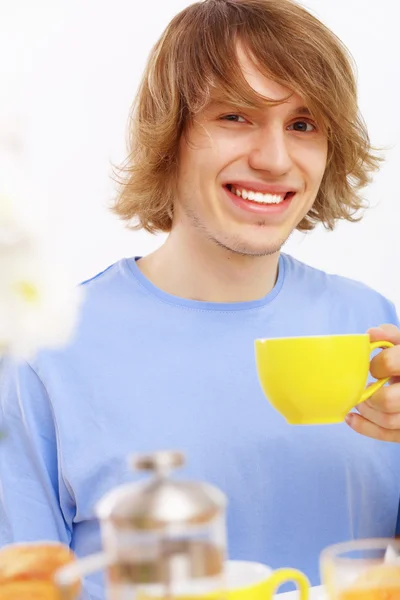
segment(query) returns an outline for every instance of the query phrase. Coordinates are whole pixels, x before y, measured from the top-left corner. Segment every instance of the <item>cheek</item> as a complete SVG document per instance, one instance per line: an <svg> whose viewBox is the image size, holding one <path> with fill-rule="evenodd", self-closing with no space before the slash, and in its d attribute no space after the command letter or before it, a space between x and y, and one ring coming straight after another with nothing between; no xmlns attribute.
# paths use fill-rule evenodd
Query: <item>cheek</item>
<svg viewBox="0 0 400 600"><path fill-rule="evenodd" d="M222 132L213 137L213 151L215 164L223 165L228 165L249 155L253 146L251 135L239 135L236 131L234 136L231 132Z"/></svg>
<svg viewBox="0 0 400 600"><path fill-rule="evenodd" d="M178 159L179 163L181 178L193 180L197 176L203 180L204 174L211 169L213 165L215 166L217 158L219 153L218 148L209 136L205 133L196 132L197 134L193 133L187 141L181 141Z"/></svg>
<svg viewBox="0 0 400 600"><path fill-rule="evenodd" d="M207 148L198 148L192 153L190 162L191 166L191 172L192 178L198 182L199 187L204 187L214 182L225 165L224 155L219 148L213 147L209 147Z"/></svg>
<svg viewBox="0 0 400 600"><path fill-rule="evenodd" d="M302 167L310 182L314 186L319 186L323 177L326 168L327 160L327 148L323 145L309 147L306 152L303 152L301 157Z"/></svg>
<svg viewBox="0 0 400 600"><path fill-rule="evenodd" d="M327 154L325 154L323 158L321 158L319 165L319 173L318 184L320 185L324 176L326 170L327 164Z"/></svg>
<svg viewBox="0 0 400 600"><path fill-rule="evenodd" d="M212 127L204 128L196 135L196 145L197 159L199 168L216 173L228 165L236 160L246 152L246 140L244 136L232 135L232 131Z"/></svg>

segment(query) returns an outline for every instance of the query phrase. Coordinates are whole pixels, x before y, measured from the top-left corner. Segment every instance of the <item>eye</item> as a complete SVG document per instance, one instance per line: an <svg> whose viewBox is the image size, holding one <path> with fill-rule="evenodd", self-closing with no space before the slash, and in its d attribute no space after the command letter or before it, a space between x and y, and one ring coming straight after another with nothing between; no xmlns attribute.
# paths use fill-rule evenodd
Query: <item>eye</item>
<svg viewBox="0 0 400 600"><path fill-rule="evenodd" d="M221 116L221 120L229 121L230 122L245 123L247 122L245 118L239 115L235 114L229 114L222 117Z"/></svg>
<svg viewBox="0 0 400 600"><path fill-rule="evenodd" d="M303 132L307 133L311 132L316 131L316 126L312 123L302 120L304 121L300 120L291 124L288 128L289 130L293 130L297 132Z"/></svg>

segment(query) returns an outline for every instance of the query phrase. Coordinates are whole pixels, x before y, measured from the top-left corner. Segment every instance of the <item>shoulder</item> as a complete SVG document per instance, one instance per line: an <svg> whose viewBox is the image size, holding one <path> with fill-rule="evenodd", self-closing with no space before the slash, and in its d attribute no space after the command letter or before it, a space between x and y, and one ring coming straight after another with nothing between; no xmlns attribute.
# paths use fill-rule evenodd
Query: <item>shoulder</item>
<svg viewBox="0 0 400 600"><path fill-rule="evenodd" d="M131 259L124 258L110 265L100 272L79 284L81 290L83 295L83 300L81 314L81 321L90 320L96 315L100 313L111 313L120 310L129 305L130 309L135 301L135 292L138 292L138 288L129 265Z"/></svg>
<svg viewBox="0 0 400 600"><path fill-rule="evenodd" d="M108 266L104 269L96 274L80 283L79 286L83 291L86 297L96 296L103 293L111 292L117 289L121 286L123 286L127 276L126 269L127 259L122 259Z"/></svg>
<svg viewBox="0 0 400 600"><path fill-rule="evenodd" d="M380 323L387 322L398 324L398 319L394 303L377 290L359 281L335 274L329 273L306 264L288 255L284 255L285 266L299 293L304 293L317 300L326 300L333 307L340 308L348 312L360 311L369 313L376 316Z"/></svg>
<svg viewBox="0 0 400 600"><path fill-rule="evenodd" d="M127 259L122 259L103 270L92 277L79 284L83 296L75 329L68 343L60 348L42 349L30 363L32 367L43 381L47 381L47 376L51 372L59 375L58 370L76 372L78 364L86 364L94 354L109 351L119 338L124 336L126 323L135 313L135 307L138 303L135 291L135 285L128 271Z"/></svg>

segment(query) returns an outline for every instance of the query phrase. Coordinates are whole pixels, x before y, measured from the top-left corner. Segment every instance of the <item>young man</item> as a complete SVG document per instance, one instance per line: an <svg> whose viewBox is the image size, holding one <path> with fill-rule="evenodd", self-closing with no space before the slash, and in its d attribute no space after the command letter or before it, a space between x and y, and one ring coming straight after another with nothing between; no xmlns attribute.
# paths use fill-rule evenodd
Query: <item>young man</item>
<svg viewBox="0 0 400 600"><path fill-rule="evenodd" d="M347 52L335 36L303 8L286 0L207 0L193 5L175 17L152 52L136 102L131 125L131 146L115 211L150 231L169 231L167 242L150 256L122 260L85 284L86 300L76 340L62 352L44 352L30 366L3 365L1 390L2 418L10 433L1 448L0 542L60 538L81 556L97 550L100 542L92 507L106 491L132 477L125 460L130 453L177 447L186 453L188 462L184 476L217 484L228 496L229 553L232 558L262 561L274 567L297 566L318 584L318 556L323 547L345 539L394 535L400 485L400 447L400 428L400 390L395 379L340 425L317 427L289 427L262 395L255 368L253 342L260 337L370 332L372 339L386 338L398 345L375 356L370 367L373 377L400 376L400 334L393 305L376 292L359 283L315 270L280 252L293 229L309 230L319 221L332 229L337 219L351 219L361 204L358 194L378 165L357 111L356 87ZM86 587L93 599L103 597L99 579L91 578Z"/></svg>

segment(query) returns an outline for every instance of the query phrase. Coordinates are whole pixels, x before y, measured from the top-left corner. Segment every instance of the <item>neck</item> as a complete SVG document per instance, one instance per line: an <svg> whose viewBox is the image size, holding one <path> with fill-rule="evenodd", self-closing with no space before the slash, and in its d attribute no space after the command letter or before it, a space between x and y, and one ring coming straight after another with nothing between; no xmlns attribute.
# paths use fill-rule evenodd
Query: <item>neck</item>
<svg viewBox="0 0 400 600"><path fill-rule="evenodd" d="M279 252L263 257L244 256L229 251L208 240L201 239L191 231L173 229L165 243L158 250L138 261L138 266L145 276L156 286L169 294L188 299L211 302L243 302L261 299L271 291L276 282L279 258Z"/></svg>

